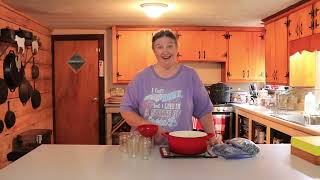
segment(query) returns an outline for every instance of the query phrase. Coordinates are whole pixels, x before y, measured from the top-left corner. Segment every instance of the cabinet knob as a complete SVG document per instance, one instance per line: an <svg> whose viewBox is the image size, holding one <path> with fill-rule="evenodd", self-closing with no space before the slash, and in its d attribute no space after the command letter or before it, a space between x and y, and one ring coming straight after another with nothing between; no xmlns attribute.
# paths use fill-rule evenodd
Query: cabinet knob
<svg viewBox="0 0 320 180"><path fill-rule="evenodd" d="M198 59L202 58L201 57L201 53L202 52L198 51Z"/></svg>
<svg viewBox="0 0 320 180"><path fill-rule="evenodd" d="M203 53L205 54L203 55L205 60L206 58L206 52L204 51Z"/></svg>
<svg viewBox="0 0 320 180"><path fill-rule="evenodd" d="M118 77L122 76L118 71L116 75Z"/></svg>

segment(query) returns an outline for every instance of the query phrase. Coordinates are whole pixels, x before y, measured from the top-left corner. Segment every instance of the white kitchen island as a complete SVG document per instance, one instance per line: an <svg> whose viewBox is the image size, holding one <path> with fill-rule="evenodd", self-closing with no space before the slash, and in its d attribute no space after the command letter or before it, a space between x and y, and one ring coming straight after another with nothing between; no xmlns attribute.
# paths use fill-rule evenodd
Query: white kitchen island
<svg viewBox="0 0 320 180"><path fill-rule="evenodd" d="M0 171L0 180L172 180L241 180L260 180L264 179L277 180L293 180L320 179L320 166L316 166L295 156L290 155L290 145L277 144L279 145L260 145L262 151L255 158L238 160L226 160L220 157L211 159L164 159L160 156L158 146L154 150L152 156L149 160L143 160L139 158L134 159L128 158L126 154L120 152L118 146L104 145L42 145L25 156L1 170Z"/></svg>

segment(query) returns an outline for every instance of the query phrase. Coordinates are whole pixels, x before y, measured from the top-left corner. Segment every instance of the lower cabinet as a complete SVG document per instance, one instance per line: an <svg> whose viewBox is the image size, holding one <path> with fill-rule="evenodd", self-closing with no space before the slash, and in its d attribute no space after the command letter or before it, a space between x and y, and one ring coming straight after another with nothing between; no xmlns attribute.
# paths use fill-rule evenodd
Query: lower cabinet
<svg viewBox="0 0 320 180"><path fill-rule="evenodd" d="M236 137L246 138L258 144L273 144L286 143L290 143L291 136L310 136L314 135L293 128L273 121L272 120L263 118L247 112L242 110L236 109L235 115L236 120L235 127L236 125L235 131Z"/></svg>

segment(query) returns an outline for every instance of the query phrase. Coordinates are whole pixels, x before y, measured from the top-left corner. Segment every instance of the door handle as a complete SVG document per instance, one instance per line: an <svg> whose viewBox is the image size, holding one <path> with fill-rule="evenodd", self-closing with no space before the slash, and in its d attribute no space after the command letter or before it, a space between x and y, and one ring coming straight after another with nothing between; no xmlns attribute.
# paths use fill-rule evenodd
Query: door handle
<svg viewBox="0 0 320 180"><path fill-rule="evenodd" d="M97 97L93 97L95 98L92 98L91 102L93 102L97 103L98 102L98 98Z"/></svg>

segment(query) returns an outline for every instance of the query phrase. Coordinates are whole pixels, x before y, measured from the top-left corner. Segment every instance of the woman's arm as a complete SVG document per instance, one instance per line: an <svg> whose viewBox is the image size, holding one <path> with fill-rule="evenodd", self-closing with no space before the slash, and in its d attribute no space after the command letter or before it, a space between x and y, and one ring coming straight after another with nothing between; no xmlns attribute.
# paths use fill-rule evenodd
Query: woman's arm
<svg viewBox="0 0 320 180"><path fill-rule="evenodd" d="M213 117L211 112L206 114L201 118L200 117L200 121L201 125L206 133L213 133L214 135L214 137L210 139L211 144L221 144L223 143L222 139L223 139L221 134L218 134L216 133L213 121Z"/></svg>
<svg viewBox="0 0 320 180"><path fill-rule="evenodd" d="M153 124L149 121L140 116L135 112L129 111L123 111L122 110L121 115L127 123L128 124L133 128L135 129L137 126L145 124ZM154 136L156 145L157 144L161 144L164 138L162 135L163 132L166 132L159 126L158 125L158 130L155 136Z"/></svg>
<svg viewBox="0 0 320 180"><path fill-rule="evenodd" d="M131 111L123 111L121 112L120 112L122 117L123 117L127 124L131 126L133 128L135 128L140 125L145 124L151 124L150 121L145 120L145 119L140 116L135 112Z"/></svg>

